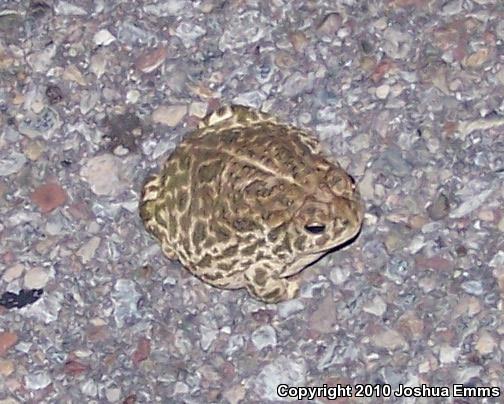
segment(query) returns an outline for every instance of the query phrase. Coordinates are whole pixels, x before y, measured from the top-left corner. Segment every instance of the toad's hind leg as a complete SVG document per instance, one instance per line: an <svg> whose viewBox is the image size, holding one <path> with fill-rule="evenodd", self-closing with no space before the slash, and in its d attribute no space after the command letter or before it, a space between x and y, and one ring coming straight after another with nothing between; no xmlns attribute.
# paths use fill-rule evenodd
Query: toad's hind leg
<svg viewBox="0 0 504 404"><path fill-rule="evenodd" d="M146 229L158 239L161 241L163 251L168 258L175 259L176 257L175 253L168 243L162 241L168 238L167 236L168 219L160 204L158 199L160 191L160 177L157 175L151 175L145 182L142 188L142 193L139 208L139 213Z"/></svg>
<svg viewBox="0 0 504 404"><path fill-rule="evenodd" d="M260 266L253 266L245 271L244 276L246 289L257 299L267 303L277 303L282 301L291 299L296 297L299 288L297 282L283 278L278 277L278 275L270 270Z"/></svg>
<svg viewBox="0 0 504 404"><path fill-rule="evenodd" d="M142 189L140 202L139 209L140 216L145 224L148 225L150 221L154 218L155 212L155 203L158 197L159 192L160 180L158 175L150 175L146 180L143 185Z"/></svg>

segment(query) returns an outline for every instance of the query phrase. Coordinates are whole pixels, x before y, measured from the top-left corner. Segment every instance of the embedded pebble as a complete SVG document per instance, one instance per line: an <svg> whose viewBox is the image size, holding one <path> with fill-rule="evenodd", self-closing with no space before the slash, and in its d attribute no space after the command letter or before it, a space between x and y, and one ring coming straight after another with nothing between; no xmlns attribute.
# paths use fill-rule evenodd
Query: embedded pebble
<svg viewBox="0 0 504 404"><path fill-rule="evenodd" d="M114 305L114 318L118 327L122 328L126 322L138 318L139 314L137 304L140 294L136 291L135 284L133 281L126 279L118 279L114 286L114 290L111 295Z"/></svg>
<svg viewBox="0 0 504 404"><path fill-rule="evenodd" d="M76 253L77 256L79 256L83 264L87 263L94 257L95 253L99 246L101 242L101 238L97 236L93 236L95 237L90 238L85 244L80 247Z"/></svg>
<svg viewBox="0 0 504 404"><path fill-rule="evenodd" d="M224 33L220 36L219 43L219 49L223 52L227 50L236 50L255 43L262 39L265 35L270 35L266 30L266 23L263 18L257 10L250 10L241 14L237 13L232 13L223 28Z"/></svg>
<svg viewBox="0 0 504 404"><path fill-rule="evenodd" d="M317 31L319 34L331 36L335 35L340 28L342 24L342 18L340 14L336 13L330 13L324 17L322 21L318 27L317 26Z"/></svg>
<svg viewBox="0 0 504 404"><path fill-rule="evenodd" d="M257 329L253 332L251 336L251 340L258 350L262 350L264 348L269 346L274 347L276 346L277 342L276 334L275 330L272 326L266 325Z"/></svg>
<svg viewBox="0 0 504 404"><path fill-rule="evenodd" d="M364 306L363 307L363 311L374 315L380 317L384 314L387 308L387 306L385 302L381 297L377 296L376 296L371 300Z"/></svg>
<svg viewBox="0 0 504 404"><path fill-rule="evenodd" d="M4 356L6 352L15 345L18 340L18 338L17 333L8 331L1 331L0 334L0 357Z"/></svg>
<svg viewBox="0 0 504 404"><path fill-rule="evenodd" d="M113 196L117 195L126 189L128 184L122 176L123 172L121 159L111 154L103 154L88 159L80 170L80 174L84 180L88 182L92 190L96 195Z"/></svg>
<svg viewBox="0 0 504 404"><path fill-rule="evenodd" d="M155 109L152 114L151 118L153 122L173 127L177 126L182 120L187 113L187 105L173 105L171 106L161 106Z"/></svg>
<svg viewBox="0 0 504 404"><path fill-rule="evenodd" d="M40 158L44 152L45 148L43 142L39 140L33 140L35 141L30 141L27 145L24 150L24 155L25 153L26 157L32 161L36 161L40 159Z"/></svg>
<svg viewBox="0 0 504 404"><path fill-rule="evenodd" d="M227 347L225 351L226 355L230 356L234 353L240 351L243 347L245 343L245 340L243 336L238 334L235 334L230 336Z"/></svg>
<svg viewBox="0 0 504 404"><path fill-rule="evenodd" d="M454 15L460 13L462 9L462 0L452 0L446 3L445 3L441 10L442 13L446 15Z"/></svg>
<svg viewBox="0 0 504 404"><path fill-rule="evenodd" d="M108 30L104 29L102 29L95 33L93 37L94 43L98 46L106 46L110 44L116 40L116 39Z"/></svg>
<svg viewBox="0 0 504 404"><path fill-rule="evenodd" d="M335 324L337 320L337 310L332 297L329 293L319 304L317 308L311 315L309 322L309 329L322 333L330 333L334 330ZM312 287L309 294L305 292L306 293L301 292L303 297L308 296L314 298L313 289Z"/></svg>
<svg viewBox="0 0 504 404"><path fill-rule="evenodd" d="M31 195L31 199L38 207L42 213L48 213L52 211L58 207L64 204L67 198L66 194L62 187L58 184L51 182L37 187Z"/></svg>
<svg viewBox="0 0 504 404"><path fill-rule="evenodd" d="M137 59L135 63L136 68L144 73L150 73L154 71L163 64L168 54L167 47L158 47L148 51L141 54Z"/></svg>
<svg viewBox="0 0 504 404"><path fill-rule="evenodd" d="M185 47L189 48L195 45L197 39L206 34L206 30L200 26L190 23L184 22L184 21L179 24L175 30L175 35L179 37L182 41Z"/></svg>
<svg viewBox="0 0 504 404"><path fill-rule="evenodd" d="M46 45L46 47L40 50L36 51L32 53L27 57L27 61L34 71L38 73L42 73L46 72L51 65L56 54L56 49L57 49L56 45L54 43Z"/></svg>
<svg viewBox="0 0 504 404"><path fill-rule="evenodd" d="M129 90L126 95L126 98L129 103L133 104L137 103L140 97L140 94L138 90Z"/></svg>
<svg viewBox="0 0 504 404"><path fill-rule="evenodd" d="M190 104L189 109L189 114L193 115L199 118L203 118L207 113L207 104L202 102L194 102Z"/></svg>
<svg viewBox="0 0 504 404"><path fill-rule="evenodd" d="M29 374L25 376L25 385L27 389L32 390L37 390L42 389L48 386L52 381L50 375L45 371L40 371L40 372Z"/></svg>
<svg viewBox="0 0 504 404"><path fill-rule="evenodd" d="M64 80L78 84L81 86L85 87L87 85L87 81L80 69L76 66L77 65L71 64L67 66L63 72L62 76Z"/></svg>
<svg viewBox="0 0 504 404"><path fill-rule="evenodd" d="M171 15L176 15L187 7L190 7L190 3L186 0L166 0L157 4L150 4L143 7L145 12L153 14L160 17L165 17Z"/></svg>
<svg viewBox="0 0 504 404"><path fill-rule="evenodd" d="M118 40L127 45L132 46L138 44L146 45L155 43L159 41L157 33L151 30L145 29L144 30L143 25L139 24L134 21L130 20L126 20L119 23L117 30L117 36Z"/></svg>
<svg viewBox="0 0 504 404"><path fill-rule="evenodd" d="M368 199L372 199L374 195L375 189L373 183L375 175L372 171L373 170L367 170L359 185L359 189L363 197Z"/></svg>
<svg viewBox="0 0 504 404"><path fill-rule="evenodd" d="M243 401L246 395L246 391L244 386L240 385L234 385L229 389L224 392L223 397L231 404L238 404Z"/></svg>
<svg viewBox="0 0 504 404"><path fill-rule="evenodd" d="M331 366L343 363L342 355L338 351L336 342L329 345L331 346L326 347L323 356L322 354L319 361L317 364L317 370L321 372L328 368L332 367Z"/></svg>
<svg viewBox="0 0 504 404"><path fill-rule="evenodd" d="M387 174L396 176L403 177L409 174L411 170L411 164L403 158L402 153L397 147L391 146L384 151L381 155L378 160L375 164L375 168L382 171Z"/></svg>
<svg viewBox="0 0 504 404"><path fill-rule="evenodd" d="M487 331L483 331L480 335L476 342L475 347L475 348L479 353L481 355L487 355L492 353L497 346L497 343L491 334Z"/></svg>
<svg viewBox="0 0 504 404"><path fill-rule="evenodd" d="M293 32L289 34L289 39L293 47L297 52L301 52L305 49L308 44L308 41L306 35L302 32Z"/></svg>
<svg viewBox="0 0 504 404"><path fill-rule="evenodd" d="M387 98L390 92L390 86L386 84L385 84L376 88L376 94L377 98L382 99L382 100Z"/></svg>
<svg viewBox="0 0 504 404"><path fill-rule="evenodd" d="M498 81L499 81L501 85L504 85L504 67L501 67L497 73L496 72L496 77Z"/></svg>
<svg viewBox="0 0 504 404"><path fill-rule="evenodd" d="M390 26L385 29L383 36L385 40L383 47L383 49L387 55L394 59L403 59L407 57L411 49L413 40L412 36L408 33L404 31L401 31L395 27Z"/></svg>
<svg viewBox="0 0 504 404"><path fill-rule="evenodd" d="M499 249L491 259L489 263L489 266L495 268L497 268L504 267L504 251Z"/></svg>
<svg viewBox="0 0 504 404"><path fill-rule="evenodd" d="M473 211L481 206L486 200L494 191L494 189L489 189L479 193L475 195L470 196L456 208L450 213L449 218L460 218L467 215Z"/></svg>
<svg viewBox="0 0 504 404"><path fill-rule="evenodd" d="M23 167L27 160L23 154L16 152L11 152L8 154L0 156L0 176L8 176L16 173L20 171Z"/></svg>
<svg viewBox="0 0 504 404"><path fill-rule="evenodd" d="M11 360L6 360L0 359L0 373L3 377L7 377L12 374L15 370L15 365L13 361ZM2 400L0 400L0 403L2 403Z"/></svg>
<svg viewBox="0 0 504 404"><path fill-rule="evenodd" d="M49 272L40 268L34 268L26 271L24 278L24 287L28 289L41 289L45 287L49 279Z"/></svg>
<svg viewBox="0 0 504 404"><path fill-rule="evenodd" d="M501 20L496 24L495 31L499 39L504 40L504 21L502 20Z"/></svg>
<svg viewBox="0 0 504 404"><path fill-rule="evenodd" d="M378 347L393 350L400 348L407 348L408 344L404 337L400 333L395 330L391 329L387 329L371 337L372 343Z"/></svg>
<svg viewBox="0 0 504 404"><path fill-rule="evenodd" d="M209 323L211 324L203 324L199 327L201 336L200 342L201 348L205 351L207 351L215 340L217 338L219 331L215 326L216 325Z"/></svg>
<svg viewBox="0 0 504 404"><path fill-rule="evenodd" d="M8 283L15 279L19 278L24 271L24 266L21 264L16 264L4 270L2 277L3 280Z"/></svg>
<svg viewBox="0 0 504 404"><path fill-rule="evenodd" d="M293 299L283 302L279 303L278 307L278 311L279 315L283 318L285 318L289 317L294 314L302 311L305 307L305 305L298 299Z"/></svg>
<svg viewBox="0 0 504 404"><path fill-rule="evenodd" d="M83 91L81 94L81 98L79 107L82 114L82 115L86 115L87 114L94 109L96 105L99 100L99 95L97 92Z"/></svg>
<svg viewBox="0 0 504 404"><path fill-rule="evenodd" d="M346 282L350 275L350 271L347 267L343 268L337 267L332 270L329 276L330 280L336 285L340 285Z"/></svg>
<svg viewBox="0 0 504 404"><path fill-rule="evenodd" d="M61 309L64 297L63 294L57 291L53 291L53 292L45 294L41 299L37 301L37 304L31 305L27 307L27 315L43 323L48 324L53 322L57 320Z"/></svg>
<svg viewBox="0 0 504 404"><path fill-rule="evenodd" d="M61 125L59 114L52 108L47 107L37 114L27 114L19 124L19 132L31 138L42 137L45 139L50 139L54 133Z"/></svg>
<svg viewBox="0 0 504 404"><path fill-rule="evenodd" d="M288 97L296 96L304 92L311 91L313 87L314 76L311 73L307 75L302 74L298 72L293 73L286 81L283 86L283 94Z"/></svg>
<svg viewBox="0 0 504 404"><path fill-rule="evenodd" d="M253 382L254 388L258 395L264 399L271 400L277 400L277 385L284 383L291 386L297 386L305 384L306 372L307 370L305 361L301 358L296 358L296 359L284 356L280 356L262 369L257 377Z"/></svg>
<svg viewBox="0 0 504 404"><path fill-rule="evenodd" d="M439 352L439 358L441 363L443 364L447 364L452 363L456 361L459 354L459 348L453 347L446 344L444 344L440 347Z"/></svg>
<svg viewBox="0 0 504 404"><path fill-rule="evenodd" d="M112 388L107 388L105 391L105 396L109 402L113 403L119 401L122 392L120 388L114 387L110 387Z"/></svg>
<svg viewBox="0 0 504 404"><path fill-rule="evenodd" d="M97 78L100 78L106 71L106 69L108 65L108 59L106 59L104 55L100 53L99 53L92 55L90 62L90 68L91 72L95 74Z"/></svg>
<svg viewBox="0 0 504 404"><path fill-rule="evenodd" d="M483 286L481 282L479 281L466 281L461 284L462 289L466 292L472 295L479 296L483 294L484 292Z"/></svg>
<svg viewBox="0 0 504 404"><path fill-rule="evenodd" d="M266 94L264 92L255 90L253 91L246 92L239 95L233 99L233 103L241 105L249 106L255 108L260 108L260 107L266 98Z"/></svg>
<svg viewBox="0 0 504 404"><path fill-rule="evenodd" d="M87 15L87 11L84 9L78 6L68 2L61 0L60 0L56 3L55 10L56 14L70 16L70 15L75 16L82 16Z"/></svg>
<svg viewBox="0 0 504 404"><path fill-rule="evenodd" d="M95 381L93 380L85 380L81 385L81 390L84 395L90 397L94 397L97 395L98 391L98 387Z"/></svg>
<svg viewBox="0 0 504 404"><path fill-rule="evenodd" d="M448 197L444 194L439 194L433 202L427 207L427 211L429 216L432 220L438 220L442 219L448 215L450 211L450 203Z"/></svg>
<svg viewBox="0 0 504 404"><path fill-rule="evenodd" d="M489 56L490 52L488 48L482 48L471 54L464 60L464 64L468 67L473 68L478 68L482 66L487 60Z"/></svg>

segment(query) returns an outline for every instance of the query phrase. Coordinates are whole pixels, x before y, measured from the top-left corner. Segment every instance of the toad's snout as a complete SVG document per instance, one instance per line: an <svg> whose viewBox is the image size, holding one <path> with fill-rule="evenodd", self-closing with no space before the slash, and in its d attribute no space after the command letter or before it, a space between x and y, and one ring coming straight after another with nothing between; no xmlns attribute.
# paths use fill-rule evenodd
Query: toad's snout
<svg viewBox="0 0 504 404"><path fill-rule="evenodd" d="M363 215L363 209L359 200L343 198L338 198L331 206L331 211L333 234L350 237L357 233L361 226Z"/></svg>

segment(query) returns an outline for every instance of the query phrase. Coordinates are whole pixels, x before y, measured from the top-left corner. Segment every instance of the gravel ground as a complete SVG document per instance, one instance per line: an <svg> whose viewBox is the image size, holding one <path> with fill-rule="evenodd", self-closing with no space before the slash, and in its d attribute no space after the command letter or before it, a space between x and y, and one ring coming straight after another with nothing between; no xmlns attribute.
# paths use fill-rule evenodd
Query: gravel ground
<svg viewBox="0 0 504 404"><path fill-rule="evenodd" d="M39 289L20 308L0 308L0 403L210 403L278 402L276 385L352 387L352 397L340 399L340 403L377 402L437 403L502 402L504 395L504 213L504 3L500 0L268 0L145 0L127 1L83 0L1 0L0 15L0 292ZM141 224L137 209L141 183L207 111L229 102L255 106L318 133L326 147L359 182L366 206L365 224L358 239L344 249L329 255L300 274L302 288L300 298L277 305L259 304L244 291L222 291L205 285L165 257ZM358 383L438 387L451 387L449 398L355 398ZM500 397L482 399L453 397L453 383L476 387L500 387ZM327 397L310 400L325 404Z"/></svg>

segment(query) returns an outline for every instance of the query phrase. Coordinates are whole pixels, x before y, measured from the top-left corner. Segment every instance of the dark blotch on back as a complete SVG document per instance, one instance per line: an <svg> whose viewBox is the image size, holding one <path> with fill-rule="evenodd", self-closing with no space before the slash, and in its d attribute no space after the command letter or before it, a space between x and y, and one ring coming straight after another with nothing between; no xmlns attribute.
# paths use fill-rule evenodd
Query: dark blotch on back
<svg viewBox="0 0 504 404"><path fill-rule="evenodd" d="M186 154L179 159L179 166L180 170L185 171L189 170L191 163L191 159L190 155Z"/></svg>
<svg viewBox="0 0 504 404"><path fill-rule="evenodd" d="M178 174L171 176L167 178L168 182L167 183L167 189L178 189L182 187L183 186L188 184L189 178L188 172L185 171Z"/></svg>
<svg viewBox="0 0 504 404"><path fill-rule="evenodd" d="M212 226L211 230L219 242L228 241L231 236L229 230L222 226L216 224Z"/></svg>
<svg viewBox="0 0 504 404"><path fill-rule="evenodd" d="M270 242L274 242L277 240L280 233L285 230L286 226L287 225L283 224L281 225L276 227L271 230L268 234L268 239Z"/></svg>
<svg viewBox="0 0 504 404"><path fill-rule="evenodd" d="M212 262L212 256L208 254L205 254L205 255L197 264L198 267L203 268L208 268L211 266Z"/></svg>
<svg viewBox="0 0 504 404"><path fill-rule="evenodd" d="M236 245L234 245L227 248L222 252L222 256L225 257L230 257L235 256L238 251L238 246Z"/></svg>
<svg viewBox="0 0 504 404"><path fill-rule="evenodd" d="M234 260L228 263L224 262L220 262L216 264L217 268L223 271L228 272L232 270L236 264L237 264L238 260Z"/></svg>
<svg viewBox="0 0 504 404"><path fill-rule="evenodd" d="M171 239L175 239L177 235L178 227L176 218L172 215L170 215L169 218L169 234Z"/></svg>
<svg viewBox="0 0 504 404"><path fill-rule="evenodd" d="M235 131L231 132L228 132L222 135L222 141L227 144L230 144L235 143L239 136L239 133Z"/></svg>
<svg viewBox="0 0 504 404"><path fill-rule="evenodd" d="M238 218L233 221L233 226L236 230L241 231L251 231L257 228L258 228L258 224L254 221L250 219L246 218Z"/></svg>
<svg viewBox="0 0 504 404"><path fill-rule="evenodd" d="M168 224L164 219L161 214L162 208L161 206L156 206L155 209L155 219L157 223L166 228Z"/></svg>
<svg viewBox="0 0 504 404"><path fill-rule="evenodd" d="M176 174L178 170L177 167L176 162L170 161L165 165L165 166L163 170L162 177L162 182L164 183L166 179Z"/></svg>
<svg viewBox="0 0 504 404"><path fill-rule="evenodd" d="M276 288L270 292L264 295L263 297L266 299L271 299L277 297L278 297L279 293L280 293L280 289Z"/></svg>
<svg viewBox="0 0 504 404"><path fill-rule="evenodd" d="M203 273L202 276L204 279L212 281L218 280L223 278L224 277L222 273L218 272L216 272L212 274L208 273Z"/></svg>
<svg viewBox="0 0 504 404"><path fill-rule="evenodd" d="M254 254L258 246L258 244L256 243L254 243L240 250L240 254L244 256L250 256Z"/></svg>
<svg viewBox="0 0 504 404"><path fill-rule="evenodd" d="M282 245L284 249L288 251L290 253L292 253L291 243L290 238L288 233L286 233Z"/></svg>
<svg viewBox="0 0 504 404"><path fill-rule="evenodd" d="M176 201L177 203L177 208L179 212L183 212L187 206L189 197L187 192L183 190L178 190L177 195Z"/></svg>
<svg viewBox="0 0 504 404"><path fill-rule="evenodd" d="M306 236L300 236L298 237L297 237L294 243L294 247L299 251L303 251L305 246L306 238Z"/></svg>
<svg viewBox="0 0 504 404"><path fill-rule="evenodd" d="M192 237L193 243L196 246L200 245L205 239L207 235L206 226L206 224L200 221L198 221L195 225Z"/></svg>
<svg viewBox="0 0 504 404"><path fill-rule="evenodd" d="M198 179L202 182L210 182L218 176L222 169L222 162L220 161L214 161L208 164L202 165L198 168Z"/></svg>
<svg viewBox="0 0 504 404"><path fill-rule="evenodd" d="M257 285L262 286L266 283L268 273L263 269L257 269L255 272L254 280Z"/></svg>

